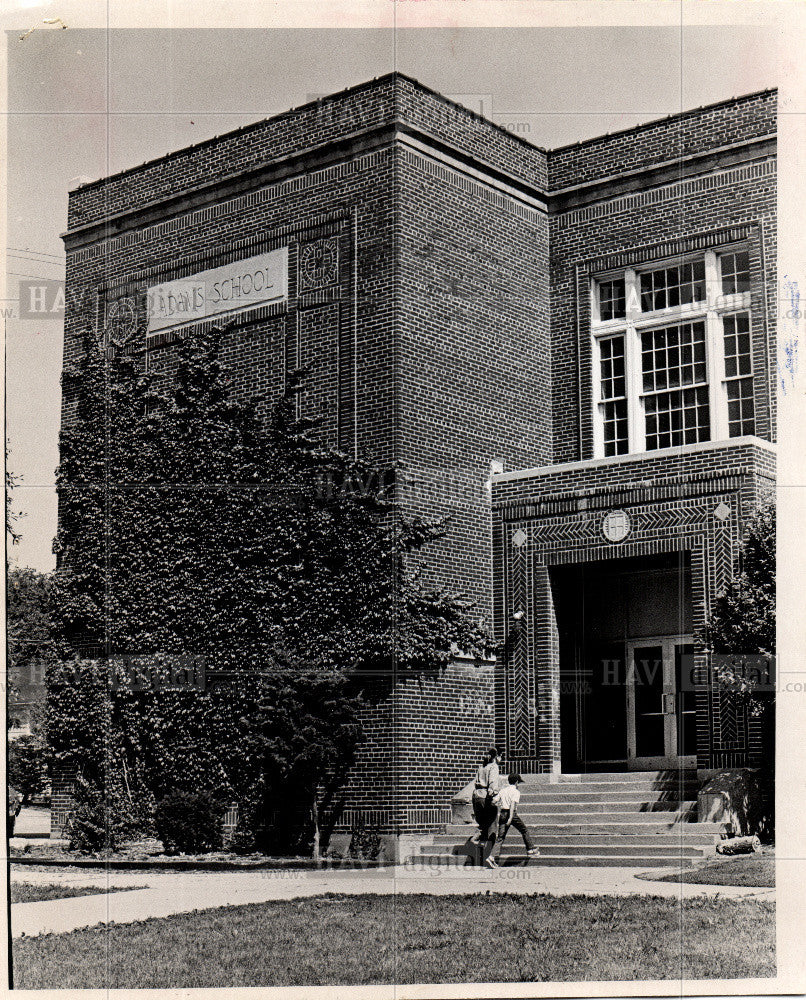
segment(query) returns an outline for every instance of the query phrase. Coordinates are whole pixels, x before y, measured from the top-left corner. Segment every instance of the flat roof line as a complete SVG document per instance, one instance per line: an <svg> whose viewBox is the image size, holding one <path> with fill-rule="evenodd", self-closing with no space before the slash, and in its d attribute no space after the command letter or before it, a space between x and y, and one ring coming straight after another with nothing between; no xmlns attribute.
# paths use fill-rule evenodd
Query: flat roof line
<svg viewBox="0 0 806 1000"><path fill-rule="evenodd" d="M429 95L500 132L510 140L538 153L542 153L550 160L552 154L575 148L581 148L617 136L639 131L670 120L694 115L708 109L749 100L766 94L777 93L777 88L771 88L746 95L724 99L715 103L675 113L664 118L655 119L631 127L551 149L542 147L503 127L422 83L413 77L398 71L391 72L351 86L270 116L164 154L112 174L79 185L70 192L82 192L96 188L116 179L128 176L160 163L164 163L188 153L257 129L269 122L275 122L292 117L318 105L336 100L346 95L381 86L392 80L400 79L406 81Z"/></svg>
<svg viewBox="0 0 806 1000"><path fill-rule="evenodd" d="M84 191L103 184L111 180L134 173L156 164L168 161L192 150L196 150L236 136L245 134L269 122L281 121L321 104L339 99L351 93L356 93L398 79L404 80L443 102L486 124L507 136L508 138L539 152L546 153L545 149L498 125L494 122L422 83L413 77L398 71L392 71L377 77L370 79L270 116L246 124L237 128L166 153L110 175L87 182L76 187L72 191Z"/></svg>
<svg viewBox="0 0 806 1000"><path fill-rule="evenodd" d="M702 112L723 106L747 101L771 94L777 94L777 87L772 87L746 94L723 99L709 104L701 105L695 108L682 110L659 118L654 118L646 122L625 128L547 150L548 157L572 149L581 148L619 136L641 131L663 123L667 123L675 119L682 119L696 115Z"/></svg>

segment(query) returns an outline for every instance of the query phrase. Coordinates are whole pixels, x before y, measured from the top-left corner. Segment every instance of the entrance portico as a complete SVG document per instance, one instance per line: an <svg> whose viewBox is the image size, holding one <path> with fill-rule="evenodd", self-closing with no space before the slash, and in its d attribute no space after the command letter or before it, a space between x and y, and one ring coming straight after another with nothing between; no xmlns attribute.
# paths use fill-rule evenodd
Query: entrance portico
<svg viewBox="0 0 806 1000"><path fill-rule="evenodd" d="M740 767L759 764L760 738L756 722L730 692L717 688L699 640L712 604L732 577L746 519L770 495L774 472L773 446L755 437L501 474L493 479L494 612L497 638L504 643L496 680L496 738L512 768L535 773Z"/></svg>
<svg viewBox="0 0 806 1000"><path fill-rule="evenodd" d="M690 560L688 551L655 556L572 564L549 569L559 639L561 743L563 772L643 770L696 766L696 718Z"/></svg>

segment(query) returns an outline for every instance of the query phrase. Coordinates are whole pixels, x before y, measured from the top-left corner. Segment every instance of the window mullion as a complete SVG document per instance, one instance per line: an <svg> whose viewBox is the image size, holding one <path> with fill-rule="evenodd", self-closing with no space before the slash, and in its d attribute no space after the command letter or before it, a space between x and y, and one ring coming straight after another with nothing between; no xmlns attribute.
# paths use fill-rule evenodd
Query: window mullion
<svg viewBox="0 0 806 1000"><path fill-rule="evenodd" d="M706 251L704 258L706 286L706 307L709 311L715 309L722 293L719 263L715 252L711 251Z"/></svg>
<svg viewBox="0 0 806 1000"><path fill-rule="evenodd" d="M706 357L709 388L709 402L711 429L711 440L723 440L728 438L727 394L725 383L724 342L722 318L717 312L710 309L706 315Z"/></svg>
<svg viewBox="0 0 806 1000"><path fill-rule="evenodd" d="M641 394L642 388L641 349L640 334L634 324L641 314L640 278L634 269L628 268L625 272L625 294L626 314L625 343L625 384L627 399L628 437L628 453L638 453L645 450L645 424Z"/></svg>
<svg viewBox="0 0 806 1000"><path fill-rule="evenodd" d="M640 334L633 323L628 323L625 332L625 378L627 398L628 438L628 448L630 453L638 453L645 450L645 424L642 399L641 400L642 384L641 346Z"/></svg>

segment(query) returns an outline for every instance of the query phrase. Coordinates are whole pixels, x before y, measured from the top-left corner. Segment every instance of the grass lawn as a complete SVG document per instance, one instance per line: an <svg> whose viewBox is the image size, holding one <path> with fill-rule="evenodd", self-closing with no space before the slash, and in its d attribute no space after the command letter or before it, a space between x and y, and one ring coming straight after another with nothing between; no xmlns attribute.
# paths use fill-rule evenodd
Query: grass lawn
<svg viewBox="0 0 806 1000"><path fill-rule="evenodd" d="M523 981L769 977L775 975L775 904L754 900L581 897L477 895L328 896L259 904L179 915L137 923L13 941L14 986L18 988L163 988Z"/></svg>
<svg viewBox="0 0 806 1000"><path fill-rule="evenodd" d="M20 903L59 899L111 892L124 891L124 888L105 889L94 887L71 887L55 884L38 884L12 883L10 889L10 903Z"/></svg>
<svg viewBox="0 0 806 1000"><path fill-rule="evenodd" d="M742 855L710 862L691 871L680 870L653 879L653 881L678 882L693 884L758 887L775 887L775 863L773 855L753 854Z"/></svg>

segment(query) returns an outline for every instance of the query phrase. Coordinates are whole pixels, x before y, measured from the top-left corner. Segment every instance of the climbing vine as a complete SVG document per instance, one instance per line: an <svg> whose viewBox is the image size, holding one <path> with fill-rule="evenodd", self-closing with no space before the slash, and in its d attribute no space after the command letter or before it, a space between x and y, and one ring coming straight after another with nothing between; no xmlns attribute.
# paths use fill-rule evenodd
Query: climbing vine
<svg viewBox="0 0 806 1000"><path fill-rule="evenodd" d="M145 805L176 789L211 789L254 804L256 787L270 796L291 783L309 803L328 781L343 781L361 737L361 704L404 672L439 669L458 649L481 655L490 642L466 601L424 585L414 565L421 550L442 529L399 511L392 474L322 445L316 425L296 415L303 374L291 378L280 400L244 399L230 385L221 357L219 331L182 342L173 373L145 373L134 356L103 357L90 342L63 382L67 411L58 476L60 524L56 545L60 563L53 582L55 637L61 655L49 678L49 733L55 759Z"/></svg>

